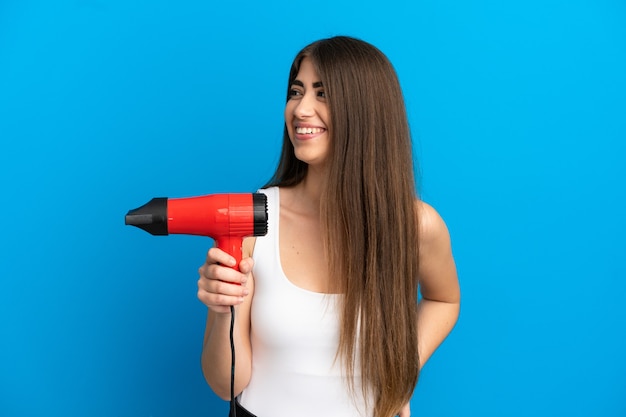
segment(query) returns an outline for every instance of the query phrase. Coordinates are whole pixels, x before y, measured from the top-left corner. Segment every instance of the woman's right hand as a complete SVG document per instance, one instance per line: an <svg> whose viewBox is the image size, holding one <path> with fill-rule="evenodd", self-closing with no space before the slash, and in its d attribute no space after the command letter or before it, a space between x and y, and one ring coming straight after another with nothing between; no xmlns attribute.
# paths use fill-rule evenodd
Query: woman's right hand
<svg viewBox="0 0 626 417"><path fill-rule="evenodd" d="M208 251L205 263L199 268L198 293L199 300L215 313L221 314L230 313L230 306L236 306L242 303L249 292L245 285L249 278L253 263L252 258L246 258L241 261L239 266L240 272L232 268L236 265L234 257L218 248L214 247Z"/></svg>

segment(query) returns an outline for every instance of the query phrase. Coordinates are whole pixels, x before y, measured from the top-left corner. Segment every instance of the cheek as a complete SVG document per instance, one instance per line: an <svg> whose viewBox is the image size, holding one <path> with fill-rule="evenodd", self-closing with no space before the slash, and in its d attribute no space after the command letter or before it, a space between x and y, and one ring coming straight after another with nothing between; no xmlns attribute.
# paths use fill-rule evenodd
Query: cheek
<svg viewBox="0 0 626 417"><path fill-rule="evenodd" d="M292 100L288 100L286 104L284 110L284 117L286 122L289 121L293 120L293 116L295 104Z"/></svg>
<svg viewBox="0 0 626 417"><path fill-rule="evenodd" d="M328 130L329 129L331 128L331 123L332 123L329 112L327 107L324 107L320 112L320 116L322 119Z"/></svg>
<svg viewBox="0 0 626 417"><path fill-rule="evenodd" d="M286 106L285 105L284 116L285 124L290 138L293 138L293 111L292 107L289 102L288 102Z"/></svg>

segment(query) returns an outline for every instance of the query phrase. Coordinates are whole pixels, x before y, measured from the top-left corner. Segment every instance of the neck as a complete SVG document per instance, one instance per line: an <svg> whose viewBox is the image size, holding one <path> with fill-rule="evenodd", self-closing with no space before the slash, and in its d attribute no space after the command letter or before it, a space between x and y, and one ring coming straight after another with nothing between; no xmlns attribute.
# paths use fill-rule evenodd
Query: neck
<svg viewBox="0 0 626 417"><path fill-rule="evenodd" d="M317 167L309 166L306 176L300 183L293 188L294 196L297 201L294 201L301 210L319 215L321 198L325 179L325 171Z"/></svg>

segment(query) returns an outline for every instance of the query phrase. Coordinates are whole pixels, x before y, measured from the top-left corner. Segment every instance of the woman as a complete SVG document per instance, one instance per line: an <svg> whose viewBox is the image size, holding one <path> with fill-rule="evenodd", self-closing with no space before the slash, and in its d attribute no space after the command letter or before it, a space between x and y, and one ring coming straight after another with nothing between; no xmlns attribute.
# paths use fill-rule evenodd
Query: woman
<svg viewBox="0 0 626 417"><path fill-rule="evenodd" d="M276 173L263 192L268 195L269 233L263 237L246 239L239 272L225 266L233 266L235 260L217 248L209 250L205 264L199 269L198 297L209 308L202 359L203 372L211 388L225 400L230 396L231 354L229 342L230 306L236 306L234 337L236 356L235 391L242 406L259 417L300 416L410 416L409 402L421 367L453 328L459 313L460 293L447 227L434 209L416 198L409 129L401 91L393 66L378 49L362 41L344 36L318 41L304 48L295 58L289 76L282 155ZM418 303L418 283L422 298Z"/></svg>

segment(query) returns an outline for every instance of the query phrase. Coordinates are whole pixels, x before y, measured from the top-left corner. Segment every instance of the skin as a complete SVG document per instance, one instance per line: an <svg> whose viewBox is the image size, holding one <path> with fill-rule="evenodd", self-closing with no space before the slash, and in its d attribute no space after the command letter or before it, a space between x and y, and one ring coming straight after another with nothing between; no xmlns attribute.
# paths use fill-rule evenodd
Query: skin
<svg viewBox="0 0 626 417"><path fill-rule="evenodd" d="M309 165L307 177L295 187L281 188L280 213L280 256L285 274L297 286L316 292L328 292L330 279L324 263L320 219L320 197L329 145L330 118L322 86L311 62L305 57L290 93L290 98L285 108L285 119L289 136L294 146L296 157ZM250 312L254 291L254 278L251 273L254 238L244 239L242 260L237 271L233 268L235 261L231 256L216 248L209 249L205 263L199 269L198 298L209 308L202 357L202 365L205 378L215 393L225 400L230 400L230 346L229 342L230 306L235 306L236 318L234 335L237 358L235 393L240 393L248 384L251 374ZM422 299L419 304L418 333L418 347L422 367L453 328L459 315L460 292L456 269L452 254L449 233L443 220L431 206L418 200L416 213L419 217L420 231L420 280ZM400 417L410 417L410 405L408 402L399 413ZM303 131L298 128L314 129Z"/></svg>

